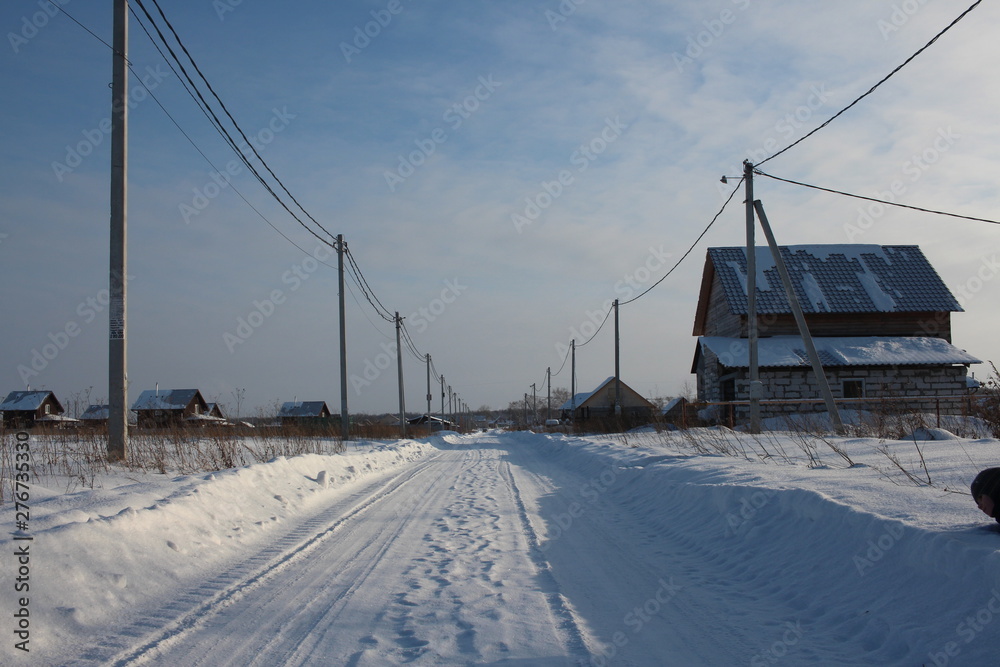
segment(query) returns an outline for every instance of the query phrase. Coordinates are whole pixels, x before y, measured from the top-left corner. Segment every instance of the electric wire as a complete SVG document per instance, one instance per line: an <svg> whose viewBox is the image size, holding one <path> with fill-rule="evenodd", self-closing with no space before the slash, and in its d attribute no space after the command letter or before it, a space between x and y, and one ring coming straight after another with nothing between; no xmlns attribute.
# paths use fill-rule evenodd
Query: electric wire
<svg viewBox="0 0 1000 667"><path fill-rule="evenodd" d="M251 163L249 158L233 138L191 77L159 27L141 0L135 0L183 75L182 79L186 79L196 95L196 103L230 147L272 197L305 229L324 244L335 247L333 243L324 238L303 221L278 194ZM178 43L191 63L253 153L274 179L303 212L324 232L334 239L334 236L314 219L298 202L259 154L204 76L155 0L153 0L162 18L166 22ZM191 95L191 91L185 85L185 90ZM172 71L176 72L171 65Z"/></svg>
<svg viewBox="0 0 1000 667"><path fill-rule="evenodd" d="M282 189L302 212L320 229L333 239L335 235L330 232L309 213L288 189L259 153L256 148L246 135L203 73L160 6L157 0L152 0L161 17L182 50L198 74L240 135L260 162ZM142 0L136 0L137 4L148 14L142 4Z"/></svg>
<svg viewBox="0 0 1000 667"><path fill-rule="evenodd" d="M754 169L754 173L779 181L825 192L902 208L928 213L962 219L1000 225L1000 221L930 209L854 194L796 181L789 179L779 177Z"/></svg>
<svg viewBox="0 0 1000 667"><path fill-rule="evenodd" d="M978 6L983 0L977 0L968 8L928 42L909 57L864 93L823 123L799 139L759 163L761 165L779 156L807 139L828 125L869 95L937 41L941 37Z"/></svg>
<svg viewBox="0 0 1000 667"><path fill-rule="evenodd" d="M614 308L614 306L610 307L601 324L592 336L588 340L583 343L577 344L576 347L578 349L586 345L592 341L598 334L601 330L608 319L610 315Z"/></svg>
<svg viewBox="0 0 1000 667"><path fill-rule="evenodd" d="M195 150L218 174L222 172L178 122L152 90L143 83L141 77L135 70L130 60L126 59L127 66L139 85L143 88L175 127ZM283 232L249 201L239 188L230 180L228 184L236 195L245 202L250 209L262 220L289 243L304 254L331 268L336 268L324 261L317 259L314 255L303 248ZM187 85L177 73L156 42L140 18L130 6L130 11L170 69L187 91ZM54 6L80 27L114 52L113 46L109 44L59 5ZM197 102L195 96L188 90L189 95Z"/></svg>
<svg viewBox="0 0 1000 667"><path fill-rule="evenodd" d="M716 214L688 249L667 273L640 294L630 299L623 302L619 302L619 307L632 303L642 297L660 284L675 271L678 267L690 254L719 218L732 200L743 181L745 177L742 178Z"/></svg>

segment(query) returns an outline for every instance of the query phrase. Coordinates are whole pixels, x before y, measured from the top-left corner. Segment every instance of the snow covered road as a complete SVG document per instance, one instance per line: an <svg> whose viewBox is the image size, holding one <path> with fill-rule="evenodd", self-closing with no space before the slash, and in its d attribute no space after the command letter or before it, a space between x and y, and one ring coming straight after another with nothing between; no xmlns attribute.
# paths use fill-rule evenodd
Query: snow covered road
<svg viewBox="0 0 1000 667"><path fill-rule="evenodd" d="M471 436L450 435L373 452L277 461L204 478L173 480L173 492L145 509L116 509L137 491L109 500L96 492L81 493L74 508L51 512L35 544L64 552L38 575L44 582L55 563L67 572L66 591L44 591L41 598L54 610L39 622L67 624L40 652L48 659L24 664L95 665L748 665L991 665L1000 634L999 576L1000 536L974 522L949 530L924 525L925 505L946 522L972 514L967 497L881 483L866 466L840 470L755 465L728 458L693 456L611 442L522 433L490 433ZM79 566L80 555L97 537L120 540L121 552ZM86 609L112 597L93 582L116 581L120 615L87 615ZM302 475L319 464L327 466L335 483L326 488L322 475ZM192 527L193 507L211 515L212 524ZM101 498L101 512L78 504L94 494ZM986 456L996 456L996 441L988 441ZM928 456L955 459L951 449ZM149 596L133 597L148 580ZM68 609L59 595L78 601Z"/></svg>

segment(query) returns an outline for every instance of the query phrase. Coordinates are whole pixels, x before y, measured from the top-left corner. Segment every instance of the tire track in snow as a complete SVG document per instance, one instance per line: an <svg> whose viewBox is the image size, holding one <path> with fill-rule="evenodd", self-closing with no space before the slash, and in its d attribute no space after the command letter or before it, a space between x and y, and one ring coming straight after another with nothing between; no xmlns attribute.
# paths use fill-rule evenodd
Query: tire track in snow
<svg viewBox="0 0 1000 667"><path fill-rule="evenodd" d="M546 585L545 598L563 636L564 645L568 653L582 663L592 661L592 654L584 638L580 620L568 600L562 593L548 561L543 552L537 534L532 526L520 492L512 474L508 460L503 460L499 471L512 497L520 524L529 549L529 555L536 568L538 578Z"/></svg>
<svg viewBox="0 0 1000 667"><path fill-rule="evenodd" d="M189 633L206 623L212 615L237 601L245 595L308 554L350 522L357 519L397 492L437 461L441 455L437 455L386 480L382 478L342 499L302 523L241 563L181 594L170 604L135 620L115 635L107 638L82 652L79 660L65 664L70 667L99 664L120 667L142 664L159 652L172 646ZM332 512L339 512L338 518L331 523L329 517Z"/></svg>

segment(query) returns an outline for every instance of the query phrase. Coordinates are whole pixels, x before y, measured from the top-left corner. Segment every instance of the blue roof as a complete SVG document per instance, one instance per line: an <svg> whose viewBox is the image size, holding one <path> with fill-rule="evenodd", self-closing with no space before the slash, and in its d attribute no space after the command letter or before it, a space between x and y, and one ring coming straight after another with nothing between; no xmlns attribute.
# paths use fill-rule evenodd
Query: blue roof
<svg viewBox="0 0 1000 667"><path fill-rule="evenodd" d="M5 411L11 412L18 411L36 411L50 395L54 396L51 391L44 390L11 391L0 406L0 412ZM55 400L60 412L63 407Z"/></svg>
<svg viewBox="0 0 1000 667"><path fill-rule="evenodd" d="M805 313L962 312L962 308L917 246L886 246L859 244L809 245L779 247L796 294ZM720 280L730 311L734 314L747 314L747 256L745 247L709 248L709 258ZM757 308L760 313L784 314L791 311L776 265L767 246L758 246L756 250Z"/></svg>
<svg viewBox="0 0 1000 667"><path fill-rule="evenodd" d="M196 396L201 396L198 389L181 389L179 390L147 390L142 392L131 408L133 410L184 410Z"/></svg>
<svg viewBox="0 0 1000 667"><path fill-rule="evenodd" d="M325 401L307 401L303 402L287 402L282 405L278 417L319 417L323 415L324 407L328 413L330 411L327 407Z"/></svg>

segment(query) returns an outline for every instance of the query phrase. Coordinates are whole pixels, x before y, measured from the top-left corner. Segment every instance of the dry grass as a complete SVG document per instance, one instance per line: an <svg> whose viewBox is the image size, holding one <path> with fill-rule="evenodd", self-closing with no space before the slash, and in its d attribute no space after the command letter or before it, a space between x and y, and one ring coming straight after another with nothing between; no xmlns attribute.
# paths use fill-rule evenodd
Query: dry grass
<svg viewBox="0 0 1000 667"><path fill-rule="evenodd" d="M107 459L107 433L92 430L76 431L32 431L29 438L32 482L66 493L97 486L101 477L113 473L190 474L223 470L268 461L280 456L291 457L309 453L334 454L345 450L341 438L328 433L279 428L243 429L228 427L132 430L126 460L112 465ZM0 434L0 504L10 500L14 476L14 451L17 432L5 431Z"/></svg>

